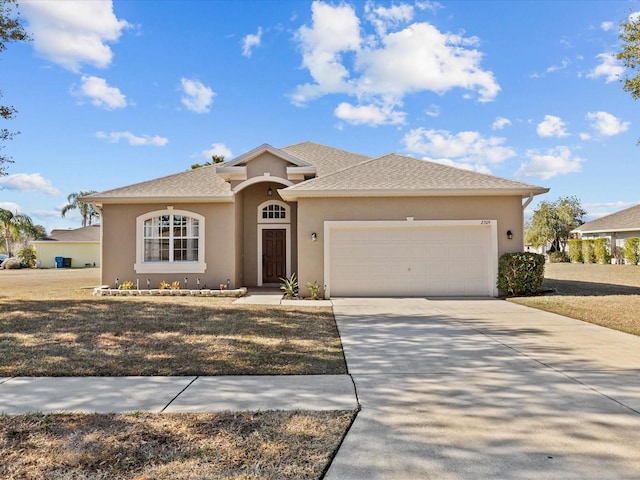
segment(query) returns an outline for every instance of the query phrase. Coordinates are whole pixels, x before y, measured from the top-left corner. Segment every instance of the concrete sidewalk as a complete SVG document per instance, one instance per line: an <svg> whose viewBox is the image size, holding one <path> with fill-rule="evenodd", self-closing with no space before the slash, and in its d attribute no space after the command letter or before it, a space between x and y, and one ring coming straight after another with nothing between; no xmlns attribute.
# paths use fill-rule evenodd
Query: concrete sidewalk
<svg viewBox="0 0 640 480"><path fill-rule="evenodd" d="M0 378L0 413L9 414L65 412L100 413L152 412L183 413L258 410L355 410L358 406L353 383L349 375L320 375L316 376L233 376L199 377L28 377Z"/></svg>

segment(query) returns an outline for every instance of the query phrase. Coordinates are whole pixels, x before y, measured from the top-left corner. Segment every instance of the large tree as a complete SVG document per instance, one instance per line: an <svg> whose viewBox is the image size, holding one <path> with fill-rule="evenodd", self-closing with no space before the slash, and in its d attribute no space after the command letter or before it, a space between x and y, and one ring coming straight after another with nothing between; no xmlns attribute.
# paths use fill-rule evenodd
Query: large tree
<svg viewBox="0 0 640 480"><path fill-rule="evenodd" d="M82 227L91 226L93 218L99 217L99 214L90 203L84 202L79 198L81 198L98 192L91 190L93 191L83 191L71 193L67 197L68 204L61 209L61 216L64 217L69 211L77 209L80 213L82 220Z"/></svg>
<svg viewBox="0 0 640 480"><path fill-rule="evenodd" d="M18 13L16 0L0 0L0 52L6 50L7 43L25 41L30 39L23 25ZM4 120L8 120L14 117L16 110L13 106L0 105L0 117ZM4 148L4 142L12 138L18 132L11 132L5 128L0 128L0 150ZM10 157L0 153L0 176L6 175L6 165L12 162ZM0 98L3 96L0 91Z"/></svg>
<svg viewBox="0 0 640 480"><path fill-rule="evenodd" d="M535 210L531 219L527 224L525 230L525 241L535 247L549 247L549 251L566 251L566 247L571 231L584 223L584 217L587 213L583 208L578 198L574 196L562 197L555 201L544 201L540 203L539 207Z"/></svg>
<svg viewBox="0 0 640 480"><path fill-rule="evenodd" d="M621 25L619 36L622 46L622 50L617 55L617 59L621 61L626 68L632 70L634 73L625 77L623 83L623 89L631 94L634 100L640 98L640 72L635 69L640 66L640 14L631 14Z"/></svg>
<svg viewBox="0 0 640 480"><path fill-rule="evenodd" d="M12 242L24 235L32 236L36 234L38 226L34 225L30 217L24 214L14 213L9 210L0 208L0 226L5 241L7 254L12 257L11 245L12 247Z"/></svg>

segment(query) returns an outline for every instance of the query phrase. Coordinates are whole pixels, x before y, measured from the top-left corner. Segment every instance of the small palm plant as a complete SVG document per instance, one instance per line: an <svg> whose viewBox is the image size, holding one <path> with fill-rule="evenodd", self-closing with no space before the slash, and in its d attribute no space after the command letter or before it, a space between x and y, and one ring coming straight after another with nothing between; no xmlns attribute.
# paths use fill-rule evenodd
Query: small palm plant
<svg viewBox="0 0 640 480"><path fill-rule="evenodd" d="M280 278L281 282L280 288L284 293L285 298L292 298L298 296L298 282L295 272L290 277L286 278Z"/></svg>

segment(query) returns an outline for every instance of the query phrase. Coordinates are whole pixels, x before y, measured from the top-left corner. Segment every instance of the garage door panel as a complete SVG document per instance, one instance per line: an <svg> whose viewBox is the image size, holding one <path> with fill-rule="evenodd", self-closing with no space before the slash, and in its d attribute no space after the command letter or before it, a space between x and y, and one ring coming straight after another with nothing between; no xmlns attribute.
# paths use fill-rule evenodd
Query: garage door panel
<svg viewBox="0 0 640 480"><path fill-rule="evenodd" d="M403 226L393 228L370 226L335 228L329 232L329 281L332 296L412 296L489 295L495 279L491 278L492 272L490 257L492 242L491 229L486 226Z"/></svg>

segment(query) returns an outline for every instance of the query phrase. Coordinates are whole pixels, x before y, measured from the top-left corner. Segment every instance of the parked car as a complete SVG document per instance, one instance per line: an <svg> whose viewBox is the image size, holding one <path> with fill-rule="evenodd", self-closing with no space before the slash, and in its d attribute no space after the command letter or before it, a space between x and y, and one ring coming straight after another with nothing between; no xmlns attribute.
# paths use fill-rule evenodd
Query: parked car
<svg viewBox="0 0 640 480"><path fill-rule="evenodd" d="M8 255L6 254L0 254L0 267L1 267L3 262L8 258Z"/></svg>

